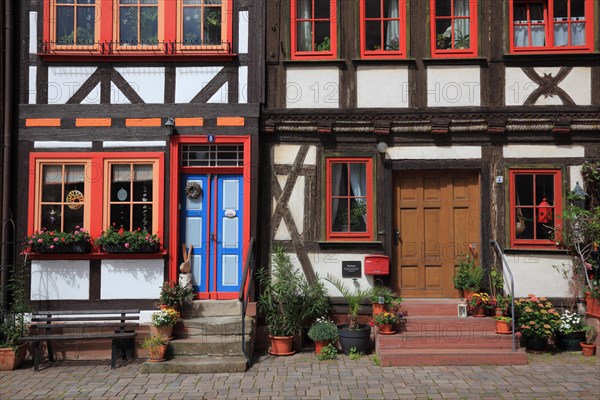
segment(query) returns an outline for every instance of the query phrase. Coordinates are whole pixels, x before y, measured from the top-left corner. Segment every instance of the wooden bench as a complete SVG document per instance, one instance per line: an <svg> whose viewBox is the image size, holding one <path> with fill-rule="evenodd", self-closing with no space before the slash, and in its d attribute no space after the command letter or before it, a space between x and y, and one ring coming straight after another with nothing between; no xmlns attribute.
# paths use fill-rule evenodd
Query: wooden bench
<svg viewBox="0 0 600 400"><path fill-rule="evenodd" d="M51 342L55 341L76 340L102 340L112 339L111 368L115 368L115 362L119 355L125 360L127 359L127 347L133 349L131 358L135 357L135 350L134 341L136 334L134 328L139 326L139 316L140 310L124 310L120 311L110 310L83 310L79 311L38 311L33 313L30 328L30 334L21 338L22 342L33 342L33 350L34 370L39 370L41 355L41 342L46 342L48 353L48 358L50 362L54 361Z"/></svg>

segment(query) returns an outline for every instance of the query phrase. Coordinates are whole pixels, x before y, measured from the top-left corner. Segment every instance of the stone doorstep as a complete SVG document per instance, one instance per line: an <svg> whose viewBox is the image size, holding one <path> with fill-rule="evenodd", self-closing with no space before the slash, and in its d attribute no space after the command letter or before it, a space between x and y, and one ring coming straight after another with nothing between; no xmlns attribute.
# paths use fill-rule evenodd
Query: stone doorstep
<svg viewBox="0 0 600 400"><path fill-rule="evenodd" d="M234 316L241 317L241 302L238 300L194 300L191 305L185 308L182 312L182 317L186 318L205 317L215 317Z"/></svg>
<svg viewBox="0 0 600 400"><path fill-rule="evenodd" d="M147 361L142 365L141 372L146 374L155 373L168 373L189 374L212 373L224 373L245 372L247 369L247 361L245 357L227 357L205 356L195 356L193 357L178 357L174 359L168 359L163 362L153 362Z"/></svg>
<svg viewBox="0 0 600 400"><path fill-rule="evenodd" d="M233 336L216 337L212 335L207 337L198 337L183 339L176 339L169 342L168 354L177 357L181 356L204 355L227 356L242 355L241 340L241 336L231 337ZM246 345L247 349L251 350L252 344L252 340L251 336L246 336Z"/></svg>
<svg viewBox="0 0 600 400"><path fill-rule="evenodd" d="M207 317L187 318L183 319L181 323L176 326L173 333L177 337L204 336L209 335L215 335L219 336L226 335L237 335L241 334L241 318L238 316L228 316L224 317ZM245 322L245 330L247 334L252 334L254 330L254 319L251 317L246 317Z"/></svg>

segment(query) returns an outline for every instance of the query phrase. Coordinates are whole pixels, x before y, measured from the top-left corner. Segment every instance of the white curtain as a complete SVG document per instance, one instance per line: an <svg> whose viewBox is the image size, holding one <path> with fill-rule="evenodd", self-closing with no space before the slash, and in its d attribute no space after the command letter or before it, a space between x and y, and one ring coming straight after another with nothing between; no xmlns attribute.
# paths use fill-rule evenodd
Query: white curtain
<svg viewBox="0 0 600 400"><path fill-rule="evenodd" d="M554 18L554 46L568 46L568 25L567 18Z"/></svg>
<svg viewBox="0 0 600 400"><path fill-rule="evenodd" d="M340 195L340 191L342 184L341 173L342 175L342 164L332 164L331 181L331 193L332 197ZM339 204L339 198L332 198L332 209L331 220L332 228L334 224L337 217L337 213Z"/></svg>
<svg viewBox="0 0 600 400"><path fill-rule="evenodd" d="M584 45L586 44L586 25L584 17L571 17L571 45L575 46ZM575 22L577 21L584 21L582 22Z"/></svg>
<svg viewBox="0 0 600 400"><path fill-rule="evenodd" d="M399 20L391 20L384 22L387 24L386 29L385 50L395 50L399 49L399 42L400 38L399 33ZM398 1L390 1L387 12L387 18L399 18Z"/></svg>
<svg viewBox="0 0 600 400"><path fill-rule="evenodd" d="M131 164L113 164L111 170L112 168L112 182L131 182Z"/></svg>
<svg viewBox="0 0 600 400"><path fill-rule="evenodd" d="M312 44L312 24L309 22L297 22L297 47L298 51L313 51ZM296 19L306 19L311 17L312 7L312 0L297 0L297 6Z"/></svg>
<svg viewBox="0 0 600 400"><path fill-rule="evenodd" d="M350 164L350 182L352 190L354 196L359 197L364 196L366 192L366 166L363 164ZM366 215L367 214L363 215L363 219L366 223ZM366 202L366 199L361 199L357 201Z"/></svg>
<svg viewBox="0 0 600 400"><path fill-rule="evenodd" d="M470 19L468 18L460 18L458 19L454 19L454 43L456 47L470 48ZM469 0L455 0L454 5L454 16L463 17L469 17ZM468 35L469 39L468 41L462 39ZM469 42L469 45L465 44Z"/></svg>

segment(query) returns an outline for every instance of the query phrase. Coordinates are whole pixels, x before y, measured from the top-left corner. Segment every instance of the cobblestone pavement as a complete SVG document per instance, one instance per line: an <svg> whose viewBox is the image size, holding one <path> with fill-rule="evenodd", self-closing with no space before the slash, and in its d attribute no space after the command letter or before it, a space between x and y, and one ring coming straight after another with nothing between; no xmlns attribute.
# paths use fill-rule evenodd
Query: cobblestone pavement
<svg viewBox="0 0 600 400"><path fill-rule="evenodd" d="M373 356L364 356L358 360L350 360L346 355L331 361L319 361L310 353L303 353L288 357L263 356L245 373L223 373L196 375L164 374L140 374L141 362L133 362L111 370L107 362L92 362L74 361L58 363L38 372L33 372L31 368L8 372L0 372L0 399L240 399L562 399L600 399L600 362L598 357L584 357L577 353L530 355L527 366L413 367L380 367L375 364Z"/></svg>

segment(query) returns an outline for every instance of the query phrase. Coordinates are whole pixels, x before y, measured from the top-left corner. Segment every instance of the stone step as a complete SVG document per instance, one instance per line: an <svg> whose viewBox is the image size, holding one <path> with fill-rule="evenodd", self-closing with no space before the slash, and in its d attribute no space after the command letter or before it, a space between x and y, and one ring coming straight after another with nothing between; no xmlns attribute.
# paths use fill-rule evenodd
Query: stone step
<svg viewBox="0 0 600 400"><path fill-rule="evenodd" d="M414 316L434 315L457 316L459 299L406 299L401 303L401 307L399 311L403 312L405 316L409 317Z"/></svg>
<svg viewBox="0 0 600 400"><path fill-rule="evenodd" d="M245 372L247 369L247 361L245 357L228 357L206 356L191 356L187 357L180 356L161 362L153 362L147 361L142 365L141 372L146 374L155 373L168 373L189 374L212 373L224 373Z"/></svg>
<svg viewBox="0 0 600 400"><path fill-rule="evenodd" d="M376 345L378 350L385 351L389 349L449 349L512 349L512 335L505 335L497 334L493 332L474 333L472 332L449 332L445 333L441 332L416 333L412 332L400 333L393 335L382 335L378 334L376 338Z"/></svg>
<svg viewBox="0 0 600 400"><path fill-rule="evenodd" d="M499 349L388 349L377 353L383 367L394 366L448 366L471 365L527 365L527 355L524 350L519 350L515 352Z"/></svg>
<svg viewBox="0 0 600 400"><path fill-rule="evenodd" d="M169 342L168 353L171 356L185 356L204 355L227 356L242 356L241 339L241 335L226 335L224 336L199 336L190 338L176 339ZM251 353L252 345L251 336L246 335L246 347Z"/></svg>
<svg viewBox="0 0 600 400"><path fill-rule="evenodd" d="M185 308L182 312L182 317L186 318L207 317L241 316L241 304L239 300L194 300L191 305Z"/></svg>
<svg viewBox="0 0 600 400"><path fill-rule="evenodd" d="M230 335L240 335L242 330L241 320L240 316L226 316L224 317L206 317L186 318L182 320L182 323L177 326L174 332L176 338L184 338L198 336L217 335L215 336ZM245 324L245 333L252 335L254 326L254 319L250 317L246 317Z"/></svg>
<svg viewBox="0 0 600 400"><path fill-rule="evenodd" d="M461 318L454 316L412 316L404 319L402 326L402 331L411 332L474 332L478 331L483 332L495 332L495 320L491 317L478 318L472 317Z"/></svg>

